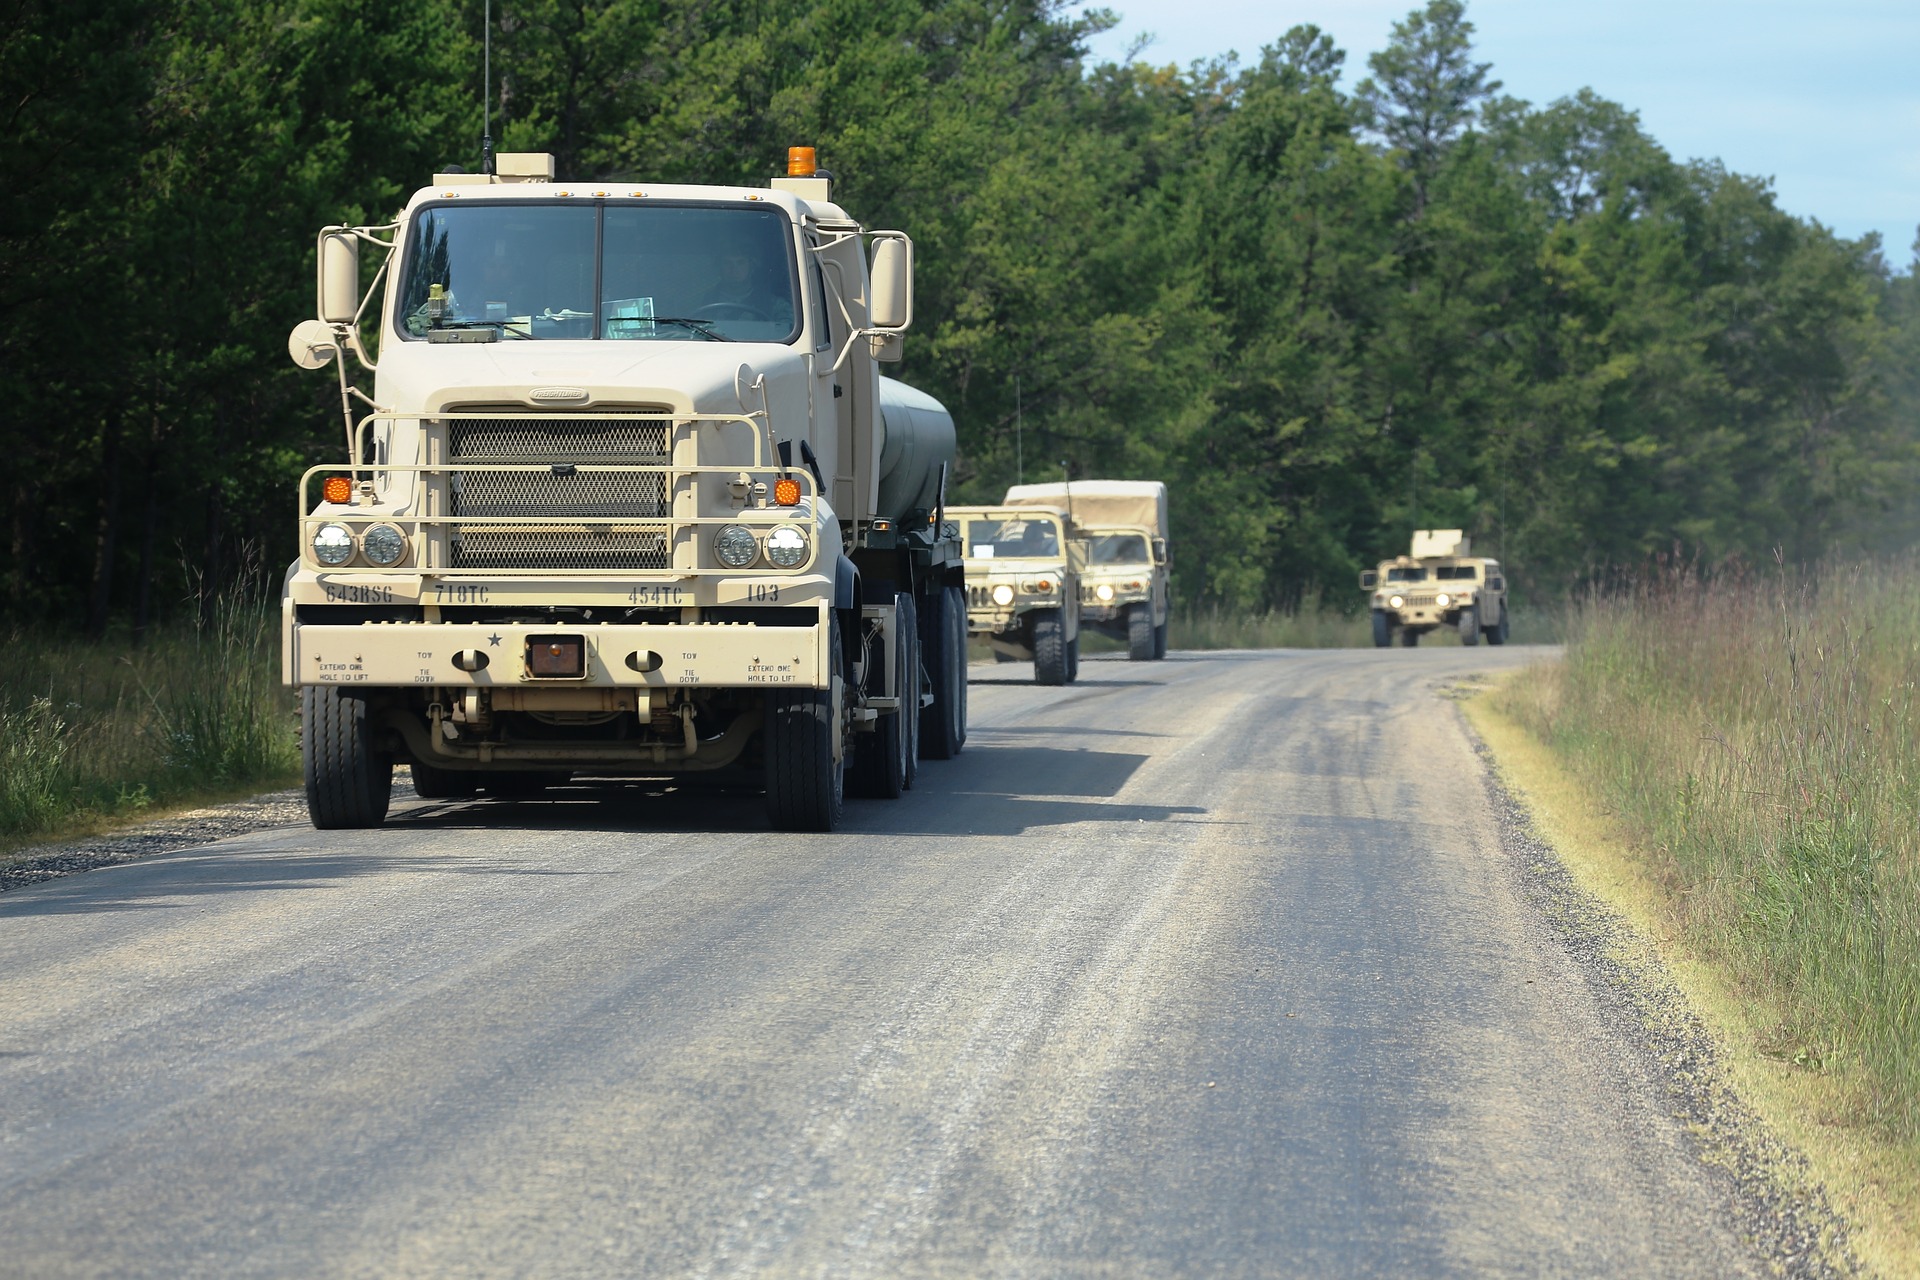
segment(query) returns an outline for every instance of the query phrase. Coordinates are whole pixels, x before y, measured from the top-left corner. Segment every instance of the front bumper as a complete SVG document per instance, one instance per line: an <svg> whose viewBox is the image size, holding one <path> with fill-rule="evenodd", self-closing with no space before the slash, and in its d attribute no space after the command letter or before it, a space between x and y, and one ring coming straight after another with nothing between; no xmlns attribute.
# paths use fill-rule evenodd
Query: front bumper
<svg viewBox="0 0 1920 1280"><path fill-rule="evenodd" d="M341 625L299 623L288 608L283 621L283 681L290 686L321 685L446 687L506 690L558 689L826 687L830 630L827 608L821 607L813 625L797 627L750 624L608 624L381 622ZM579 635L585 643L585 673L568 679L532 675L526 662L529 636ZM473 671L474 654L486 660Z"/></svg>

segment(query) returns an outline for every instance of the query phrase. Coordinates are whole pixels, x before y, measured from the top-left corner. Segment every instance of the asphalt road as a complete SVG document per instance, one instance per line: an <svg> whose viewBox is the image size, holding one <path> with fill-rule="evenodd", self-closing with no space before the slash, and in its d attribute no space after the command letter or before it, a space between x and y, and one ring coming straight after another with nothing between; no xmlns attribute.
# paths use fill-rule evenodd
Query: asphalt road
<svg viewBox="0 0 1920 1280"><path fill-rule="evenodd" d="M405 804L385 829L359 834L282 828L0 896L0 1271L8 1275L677 1276L1722 1276L1755 1274L1720 1182L1697 1161L1651 1079L1609 1035L1594 998L1512 887L1478 761L1442 684L1530 658L1527 648L1174 654L1160 665L1088 660L1074 688L1034 688L1023 666L975 666L969 747L899 802L854 801L846 831L826 838L770 835L752 795L572 791L535 803Z"/></svg>

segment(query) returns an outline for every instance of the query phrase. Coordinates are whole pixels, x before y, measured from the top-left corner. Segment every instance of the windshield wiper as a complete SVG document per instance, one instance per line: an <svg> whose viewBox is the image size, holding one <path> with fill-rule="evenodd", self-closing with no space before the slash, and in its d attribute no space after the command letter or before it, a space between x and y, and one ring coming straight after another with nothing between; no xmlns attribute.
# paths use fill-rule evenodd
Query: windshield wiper
<svg viewBox="0 0 1920 1280"><path fill-rule="evenodd" d="M497 329L503 335L523 340L532 340L531 335L508 327L514 322L505 320L472 319L470 320L441 320L430 324L428 332L436 330L467 330L487 328Z"/></svg>
<svg viewBox="0 0 1920 1280"><path fill-rule="evenodd" d="M726 342L732 339L714 329L714 321L697 318L683 317L656 317L639 317L640 320L649 320L658 324L677 324L689 329L710 340Z"/></svg>

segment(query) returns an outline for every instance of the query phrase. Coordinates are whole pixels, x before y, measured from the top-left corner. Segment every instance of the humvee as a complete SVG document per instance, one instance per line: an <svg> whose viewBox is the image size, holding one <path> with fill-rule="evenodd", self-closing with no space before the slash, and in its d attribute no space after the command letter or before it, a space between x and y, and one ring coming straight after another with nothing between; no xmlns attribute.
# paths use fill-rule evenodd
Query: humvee
<svg viewBox="0 0 1920 1280"><path fill-rule="evenodd" d="M1510 631L1505 573L1497 560L1471 556L1470 540L1461 530L1423 530L1413 533L1410 554L1381 562L1376 570L1362 571L1359 585L1371 593L1372 638L1377 648L1389 646L1396 630L1404 647L1414 647L1421 635L1444 626L1456 628L1462 644L1477 645L1483 635L1489 644L1504 644Z"/></svg>
<svg viewBox="0 0 1920 1280"><path fill-rule="evenodd" d="M1161 481L1092 481L1020 485L1009 488L1004 500L1008 505L1049 505L1066 509L1073 533L1088 543L1088 560L1081 577L1080 600L1082 624L1127 644L1130 661L1155 660L1166 657L1170 597L1167 486Z"/></svg>
<svg viewBox="0 0 1920 1280"><path fill-rule="evenodd" d="M1036 506L947 507L946 518L959 526L965 574L969 637L985 639L999 658L1033 662L1038 685L1065 685L1076 678L1078 663L1080 570L1085 560L1085 545L1074 540L1065 510Z"/></svg>

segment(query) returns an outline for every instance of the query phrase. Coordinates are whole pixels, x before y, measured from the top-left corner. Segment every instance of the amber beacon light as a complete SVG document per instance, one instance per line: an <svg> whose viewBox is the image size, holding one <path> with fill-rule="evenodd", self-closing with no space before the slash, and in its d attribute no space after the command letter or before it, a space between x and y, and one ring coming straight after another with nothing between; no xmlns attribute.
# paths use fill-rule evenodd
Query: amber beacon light
<svg viewBox="0 0 1920 1280"><path fill-rule="evenodd" d="M788 177L812 177L817 170L816 149L809 146L796 146L788 148L787 173Z"/></svg>

